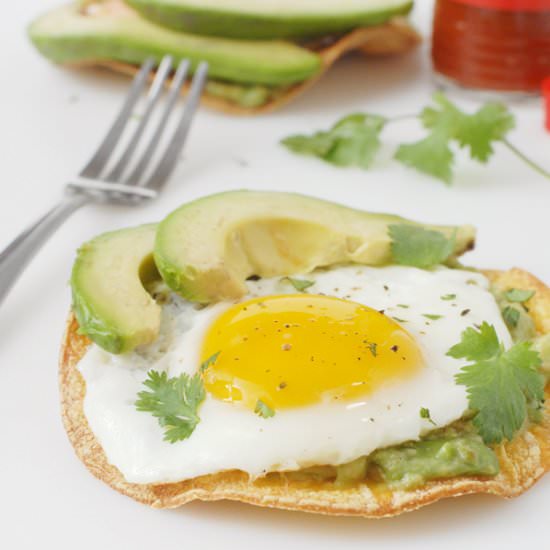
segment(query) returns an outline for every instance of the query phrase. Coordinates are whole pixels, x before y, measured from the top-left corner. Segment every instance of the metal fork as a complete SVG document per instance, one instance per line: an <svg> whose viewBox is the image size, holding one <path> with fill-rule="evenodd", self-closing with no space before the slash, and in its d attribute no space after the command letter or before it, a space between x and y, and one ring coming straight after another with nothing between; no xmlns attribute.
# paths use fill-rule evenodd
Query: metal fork
<svg viewBox="0 0 550 550"><path fill-rule="evenodd" d="M184 109L168 144L156 164L152 163L158 144L165 131L170 116L176 104L190 68L189 60L182 60L176 70L159 120L141 154L136 158L136 149L142 138L152 114L159 101L172 70L173 62L171 56L165 56L161 61L146 97L142 116L122 153L111 169L108 165L137 103L147 86L150 74L156 64L153 59L146 60L135 77L119 113L96 152L76 177L67 183L62 201L19 235L0 255L0 304L26 266L47 240L66 219L79 208L91 202L104 202L134 205L153 199L158 195L175 166L186 138L206 81L208 65L202 61L196 69ZM134 167L130 170L130 163L134 159Z"/></svg>

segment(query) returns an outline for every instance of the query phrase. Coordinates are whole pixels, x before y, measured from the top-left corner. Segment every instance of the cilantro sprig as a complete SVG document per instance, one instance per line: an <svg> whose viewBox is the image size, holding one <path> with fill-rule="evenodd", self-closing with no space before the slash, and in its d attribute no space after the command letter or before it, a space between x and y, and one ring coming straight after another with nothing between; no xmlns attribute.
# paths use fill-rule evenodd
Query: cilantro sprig
<svg viewBox="0 0 550 550"><path fill-rule="evenodd" d="M494 327L485 322L478 329L468 328L462 333L461 341L449 350L448 355L457 359L465 359L470 362L455 377L459 384L466 386L470 408L476 413L472 421L486 444L499 443L504 439L512 440L516 432L523 426L530 408L540 408L544 400L544 378L538 370L541 364L541 359L538 353L531 348L531 343L525 342L517 343L506 351L499 341Z"/></svg>
<svg viewBox="0 0 550 550"><path fill-rule="evenodd" d="M425 127L431 129L441 127L446 128L448 134L458 141L459 145L469 149L471 157L482 162L486 162L494 152L492 145L494 141L502 140L505 136L515 125L515 120L504 104L491 102L485 104L474 113L470 115L466 114L459 109L441 92L436 92L433 96L434 106L425 107L421 114L421 119Z"/></svg>
<svg viewBox="0 0 550 550"><path fill-rule="evenodd" d="M280 142L295 153L314 156L338 166L355 166L366 169L371 167L381 146L380 134L388 124L411 118L417 119L427 131L426 136L416 142L399 144L394 156L397 161L416 170L434 177L448 184L452 182L455 157L453 146L467 150L471 159L481 163L487 163L494 153L494 144L500 143L541 175L550 179L550 173L525 155L506 138L515 125L515 119L506 106L500 103L488 102L472 114L464 113L441 92L436 92L432 98L433 104L425 107L418 115L388 118L368 113L356 113L343 118L326 131L320 131L310 135L296 135L285 138Z"/></svg>
<svg viewBox="0 0 550 550"><path fill-rule="evenodd" d="M448 238L442 233L438 231L430 230L407 224L391 224L388 229L388 233L391 239L391 250L394 262L398 264L416 267L426 269L445 262L452 256L455 246L455 237Z"/></svg>
<svg viewBox="0 0 550 550"><path fill-rule="evenodd" d="M169 378L166 372L159 372L152 370L148 372L148 377L143 383L150 391L145 390L138 393L138 398L135 404L137 410L150 413L158 419L159 424L164 430L164 439L171 443L187 439L193 432L200 420L198 413L198 408L205 398L205 392L202 377L198 373L191 377L184 373L176 377Z"/></svg>

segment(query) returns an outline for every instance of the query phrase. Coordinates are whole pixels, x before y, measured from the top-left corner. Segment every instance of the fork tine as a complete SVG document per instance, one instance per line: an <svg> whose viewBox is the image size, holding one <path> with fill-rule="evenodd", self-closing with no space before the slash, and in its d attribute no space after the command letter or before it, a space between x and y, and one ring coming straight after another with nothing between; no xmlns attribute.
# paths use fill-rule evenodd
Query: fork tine
<svg viewBox="0 0 550 550"><path fill-rule="evenodd" d="M158 145L161 137L164 131L170 115L180 95L181 89L184 84L190 64L189 60L183 60L180 63L174 77L164 111L160 120L150 140L139 161L129 176L125 178L125 183L139 185L139 181L151 160Z"/></svg>
<svg viewBox="0 0 550 550"><path fill-rule="evenodd" d="M151 175L147 180L144 186L152 189L159 190L172 172L189 131L194 114L198 106L202 91L205 85L208 71L208 63L201 61L194 75L192 84L188 95L186 104L179 123L165 152Z"/></svg>
<svg viewBox="0 0 550 550"><path fill-rule="evenodd" d="M79 175L82 177L91 178L98 177L105 166L111 154L114 147L123 131L126 124L129 119L138 100L147 83L147 79L154 66L154 59L148 58L144 63L133 81L124 103L119 113L96 152L81 171Z"/></svg>
<svg viewBox="0 0 550 550"><path fill-rule="evenodd" d="M164 84L171 71L172 65L172 56L164 56L159 66L147 97L144 111L139 123L130 140L125 150L115 166L105 178L108 181L118 181L123 173L133 153L139 142L141 137L155 106L160 98L164 89Z"/></svg>

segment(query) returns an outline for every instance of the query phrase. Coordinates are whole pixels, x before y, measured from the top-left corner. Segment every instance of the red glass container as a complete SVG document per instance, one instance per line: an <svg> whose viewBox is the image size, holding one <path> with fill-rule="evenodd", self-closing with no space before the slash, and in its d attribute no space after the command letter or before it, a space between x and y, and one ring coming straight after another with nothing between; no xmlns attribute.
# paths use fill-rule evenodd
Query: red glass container
<svg viewBox="0 0 550 550"><path fill-rule="evenodd" d="M538 93L543 80L550 75L550 0L437 0L435 9L433 26L432 57L434 69L440 80L470 89L503 92Z"/></svg>

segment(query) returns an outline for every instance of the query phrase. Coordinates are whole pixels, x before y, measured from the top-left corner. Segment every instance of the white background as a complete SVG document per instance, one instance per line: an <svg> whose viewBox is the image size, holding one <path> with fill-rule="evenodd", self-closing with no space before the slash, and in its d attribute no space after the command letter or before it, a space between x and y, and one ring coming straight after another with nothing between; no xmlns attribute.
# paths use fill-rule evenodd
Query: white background
<svg viewBox="0 0 550 550"><path fill-rule="evenodd" d="M127 225L157 220L179 204L207 193L242 187L305 192L374 211L390 211L433 223L474 223L479 229L478 247L466 260L480 267L505 268L520 265L550 283L549 244L550 183L528 169L500 145L488 168L460 158L453 188L386 161L370 172L335 169L316 160L292 156L276 143L284 135L328 126L340 116L359 109L392 115L417 111L428 100L432 87L426 46L415 54L386 62L351 59L342 62L313 89L279 113L255 119L231 118L201 110L183 157L162 199L138 210L93 205L77 213L42 250L0 309L0 549L229 548L370 548L449 549L532 546L546 549L550 478L542 481L520 499L509 501L479 495L441 503L392 520L372 521L349 518L333 518L263 509L232 503L194 503L175 511L155 511L118 494L91 476L75 457L65 435L59 413L56 367L58 349L70 300L67 282L76 247L97 233ZM0 21L0 248L6 245L17 232L59 198L62 184L87 160L117 110L129 83L123 78L99 72L70 72L52 66L35 52L26 39L25 26L32 17L56 3L49 0L30 0L5 3ZM550 168L550 136L542 130L542 113L538 100L513 105L519 128L511 134L513 141ZM416 124L403 123L384 134L390 143L416 136ZM428 33L431 1L419 0L413 19Z"/></svg>

